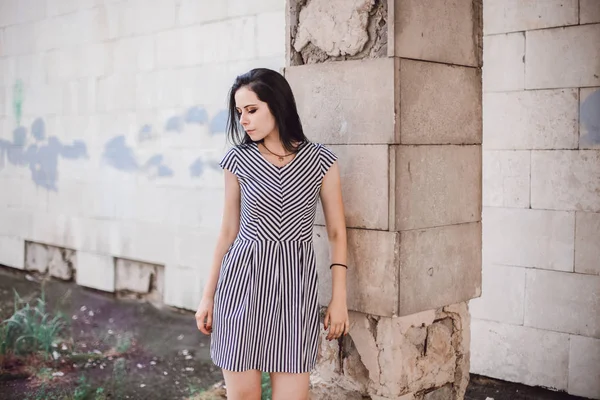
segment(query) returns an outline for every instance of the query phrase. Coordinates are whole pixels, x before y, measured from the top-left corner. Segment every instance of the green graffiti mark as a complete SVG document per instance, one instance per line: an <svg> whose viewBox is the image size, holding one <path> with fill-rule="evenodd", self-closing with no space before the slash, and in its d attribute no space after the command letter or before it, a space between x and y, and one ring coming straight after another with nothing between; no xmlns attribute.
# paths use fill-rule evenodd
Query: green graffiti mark
<svg viewBox="0 0 600 400"><path fill-rule="evenodd" d="M13 105L17 126L20 126L21 122L22 114L22 110L24 98L23 91L24 93L23 86L23 82L19 78L14 85L13 90Z"/></svg>

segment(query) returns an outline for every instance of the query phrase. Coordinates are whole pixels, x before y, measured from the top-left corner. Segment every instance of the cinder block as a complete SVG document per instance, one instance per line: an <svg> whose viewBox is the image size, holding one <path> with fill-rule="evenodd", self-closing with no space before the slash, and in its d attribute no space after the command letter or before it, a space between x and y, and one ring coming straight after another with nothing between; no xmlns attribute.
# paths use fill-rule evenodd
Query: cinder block
<svg viewBox="0 0 600 400"><path fill-rule="evenodd" d="M283 11L285 8L285 2L280 0L264 0L257 2L250 2L243 0L229 0L227 3L227 15L231 17L235 16L250 15L266 12L277 11Z"/></svg>
<svg viewBox="0 0 600 400"><path fill-rule="evenodd" d="M481 295L481 223L471 223L434 228L406 231L400 233L400 264L399 315L409 315L415 313L469 300Z"/></svg>
<svg viewBox="0 0 600 400"><path fill-rule="evenodd" d="M50 17L71 13L79 10L93 8L99 5L99 0L48 0L47 5L47 16ZM31 0L28 2L33 3Z"/></svg>
<svg viewBox="0 0 600 400"><path fill-rule="evenodd" d="M580 88L579 128L580 130L579 139L579 149L600 149L600 88Z"/></svg>
<svg viewBox="0 0 600 400"><path fill-rule="evenodd" d="M41 7L36 0L9 0L4 1L0 9L0 27L25 23L28 22L41 20L46 17L46 11L45 7Z"/></svg>
<svg viewBox="0 0 600 400"><path fill-rule="evenodd" d="M140 36L142 37L126 38L122 39L115 42L113 50L114 57L113 61L114 65L114 73L127 73L152 70L155 65L155 38L151 36Z"/></svg>
<svg viewBox="0 0 600 400"><path fill-rule="evenodd" d="M593 274L600 275L600 213L594 213L576 212L575 254L575 272L589 274Z"/></svg>
<svg viewBox="0 0 600 400"><path fill-rule="evenodd" d="M356 61L346 61L342 63L325 63L286 67L285 76L292 87L305 132L315 141L327 144L378 144L395 143L395 91L398 86L395 62L393 58L384 58Z"/></svg>
<svg viewBox="0 0 600 400"><path fill-rule="evenodd" d="M596 398L600 398L600 339L573 335L570 339L569 370L568 393L574 395L592 399Z"/></svg>
<svg viewBox="0 0 600 400"><path fill-rule="evenodd" d="M153 264L119 258L115 260L115 291L123 290L141 294L149 293L153 289L152 286L157 283L159 271L164 267Z"/></svg>
<svg viewBox="0 0 600 400"><path fill-rule="evenodd" d="M214 2L211 0L182 0L179 7L178 18L178 25L189 25L212 21L225 19L228 16L227 11L228 2L223 1L219 2Z"/></svg>
<svg viewBox="0 0 600 400"><path fill-rule="evenodd" d="M573 271L574 234L575 226L575 213L543 210L508 208L484 207L483 212L483 235L484 257L489 263L565 271Z"/></svg>
<svg viewBox="0 0 600 400"><path fill-rule="evenodd" d="M436 2L423 2L419 0L395 0L394 4L395 16L395 56L416 59L471 66L481 66L481 52L479 41L482 36L482 22L481 8L477 1L467 0L459 0Z"/></svg>
<svg viewBox="0 0 600 400"><path fill-rule="evenodd" d="M256 59L257 50L256 35L256 17L252 16L225 20L202 25L202 48L198 49L203 55L203 59L205 63L214 63ZM241 40L238 38L248 38L248 40Z"/></svg>
<svg viewBox="0 0 600 400"><path fill-rule="evenodd" d="M97 86L97 111L102 112L109 112L135 109L136 105L136 82L134 74L121 74L117 75L112 75L105 78L98 79Z"/></svg>
<svg viewBox="0 0 600 400"><path fill-rule="evenodd" d="M579 118L577 89L523 91L504 93L488 93L484 94L483 123L485 135L484 149L573 149L578 147L578 132Z"/></svg>
<svg viewBox="0 0 600 400"><path fill-rule="evenodd" d="M141 35L165 30L174 27L177 13L177 3L170 0L131 0L123 3L122 14L123 22L121 26L120 36L124 36Z"/></svg>
<svg viewBox="0 0 600 400"><path fill-rule="evenodd" d="M68 82L67 81L63 90L64 99L63 108L64 113L68 115L89 115L95 113L96 107L96 79L92 78L84 78Z"/></svg>
<svg viewBox="0 0 600 400"><path fill-rule="evenodd" d="M396 148L396 180L395 184L396 210L396 230L416 229L479 221L481 220L481 147L476 145L470 146L409 146L401 145Z"/></svg>
<svg viewBox="0 0 600 400"><path fill-rule="evenodd" d="M109 292L114 292L115 288L115 270L113 257L108 255L98 254L82 251L77 251L76 258L77 271L76 280L79 285L88 287Z"/></svg>
<svg viewBox="0 0 600 400"><path fill-rule="evenodd" d="M529 208L530 202L529 194L530 186L530 151L483 151L483 206L500 207L510 207Z"/></svg>
<svg viewBox="0 0 600 400"><path fill-rule="evenodd" d="M484 34L489 35L494 34L565 26L578 24L578 0L541 0L531 1L509 0L483 0Z"/></svg>
<svg viewBox="0 0 600 400"><path fill-rule="evenodd" d="M572 27L531 31L527 31L526 78L526 89L600 86L600 45L600 24L592 24Z"/></svg>
<svg viewBox="0 0 600 400"><path fill-rule="evenodd" d="M277 11L273 12L263 13L257 16L256 24L257 30L256 36L257 48L257 55L259 58L270 57L281 57L283 62L285 54L285 37L286 33L285 28L285 15L283 11Z"/></svg>
<svg viewBox="0 0 600 400"><path fill-rule="evenodd" d="M42 20L36 26L36 51L43 51L74 46L101 42L109 38L109 33L106 15L101 7L84 10L77 12Z"/></svg>
<svg viewBox="0 0 600 400"><path fill-rule="evenodd" d="M537 328L600 338L600 304L597 299L600 295L600 276L569 273L553 271L527 270L525 316L524 321L525 325Z"/></svg>
<svg viewBox="0 0 600 400"><path fill-rule="evenodd" d="M400 60L400 143L405 144L480 144L482 136L482 122L481 73L479 69L446 65L437 63L422 62L410 60Z"/></svg>
<svg viewBox="0 0 600 400"><path fill-rule="evenodd" d="M172 264L165 266L165 285L164 304L171 306L191 310L196 310L200 301L204 285L198 277L197 269Z"/></svg>
<svg viewBox="0 0 600 400"><path fill-rule="evenodd" d="M525 88L525 34L521 32L508 34L485 36L483 40L483 46L484 50L483 55L484 62L483 73L483 88L484 92L492 92L522 90Z"/></svg>
<svg viewBox="0 0 600 400"><path fill-rule="evenodd" d="M513 267L484 263L482 275L482 290L481 297L471 300L469 304L469 309L473 318L479 319L496 321L510 324L519 325L523 325L524 312L526 269L518 267Z"/></svg>
<svg viewBox="0 0 600 400"><path fill-rule="evenodd" d="M111 254L119 257L138 260L150 263L165 265L174 261L174 256L175 252L174 247L177 229L174 225L159 224L136 221L118 221L114 227L113 236L110 238Z"/></svg>
<svg viewBox="0 0 600 400"><path fill-rule="evenodd" d="M30 237L33 225L33 212L30 210L15 208L0 208L0 220L3 224L0 224L0 235L15 237L29 238Z"/></svg>
<svg viewBox="0 0 600 400"><path fill-rule="evenodd" d="M36 49L36 31L37 27L40 22L32 22L21 24L8 26L2 30L2 41L3 47L2 52L3 56L13 56L34 53Z"/></svg>
<svg viewBox="0 0 600 400"><path fill-rule="evenodd" d="M347 229L348 249L348 265L351 271L348 275L347 287L348 297L348 309L374 315L387 316L396 315L398 310L398 289L397 260L399 248L399 235L394 232L367 230ZM315 226L313 235L319 276L319 303L326 307L331 299L331 279L329 245L326 229L320 226Z"/></svg>
<svg viewBox="0 0 600 400"><path fill-rule="evenodd" d="M189 266L204 271L208 271L212 263L215 248L217 243L218 235L218 224L209 229L189 228L181 228L177 230L177 235L175 239L175 259L178 264Z"/></svg>
<svg viewBox="0 0 600 400"><path fill-rule="evenodd" d="M513 382L518 382L533 386L541 386L561 390L567 390L569 354L569 335L560 333L501 323L473 319L471 323L471 373L477 374Z"/></svg>
<svg viewBox="0 0 600 400"><path fill-rule="evenodd" d="M344 204L347 227L370 229L387 230L389 225L389 151L388 146L382 145L338 146L328 146L338 156L342 186L343 199L352 199ZM325 225L325 221L320 203L317 212L316 224Z"/></svg>
<svg viewBox="0 0 600 400"><path fill-rule="evenodd" d="M593 0L580 0L579 8L580 18L580 24L596 23L600 22L600 2Z"/></svg>
<svg viewBox="0 0 600 400"><path fill-rule="evenodd" d="M600 152L594 150L564 151L532 151L531 166L531 204L533 208L546 209L600 212L600 197L597 190L600 186Z"/></svg>
<svg viewBox="0 0 600 400"><path fill-rule="evenodd" d="M24 269L25 253L25 244L23 239L15 237L0 235L0 265L2 265L18 269Z"/></svg>

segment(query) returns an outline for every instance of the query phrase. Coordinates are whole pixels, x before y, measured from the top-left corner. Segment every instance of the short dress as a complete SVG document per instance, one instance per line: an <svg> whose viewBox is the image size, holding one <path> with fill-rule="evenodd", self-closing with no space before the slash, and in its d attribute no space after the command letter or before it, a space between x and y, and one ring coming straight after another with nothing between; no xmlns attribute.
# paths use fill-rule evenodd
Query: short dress
<svg viewBox="0 0 600 400"><path fill-rule="evenodd" d="M241 190L240 229L236 238L223 259L214 299L213 320L211 339L211 357L215 365L223 369L236 372L254 369L266 372L307 373L314 368L317 355L319 332L318 286L315 254L313 244L313 228L322 181L326 173L336 160L335 154L323 145L305 141L291 162L282 167L277 167L265 159L254 142L230 148L220 163L221 167L230 171L238 178Z"/></svg>

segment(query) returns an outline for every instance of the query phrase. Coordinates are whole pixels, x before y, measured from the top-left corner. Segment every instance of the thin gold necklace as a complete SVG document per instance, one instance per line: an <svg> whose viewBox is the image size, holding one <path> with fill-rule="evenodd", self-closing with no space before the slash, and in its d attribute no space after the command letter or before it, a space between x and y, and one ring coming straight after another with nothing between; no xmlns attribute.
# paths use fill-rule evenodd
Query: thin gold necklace
<svg viewBox="0 0 600 400"><path fill-rule="evenodd" d="M271 154L277 156L280 162L283 162L285 157L288 157L296 153L294 152L282 155L277 154L273 152L262 142L263 147Z"/></svg>

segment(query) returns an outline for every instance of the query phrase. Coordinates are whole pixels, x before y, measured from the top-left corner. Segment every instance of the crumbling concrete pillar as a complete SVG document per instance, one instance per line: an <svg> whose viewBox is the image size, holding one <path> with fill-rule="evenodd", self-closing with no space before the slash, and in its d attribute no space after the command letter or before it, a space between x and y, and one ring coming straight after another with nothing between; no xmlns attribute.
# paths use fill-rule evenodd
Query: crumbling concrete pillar
<svg viewBox="0 0 600 400"><path fill-rule="evenodd" d="M468 382L469 364L469 315L466 302L481 294L481 43L482 33L481 0L287 0L287 64L284 74L293 87L305 131L312 140L326 144L339 155L348 229L349 253L348 300L351 311L351 334L339 342L322 341L318 366L312 378L314 399L349 399L369 396L374 399L462 399ZM315 232L315 245L319 260L321 304L326 305L330 295L329 255L324 220L319 215Z"/></svg>

